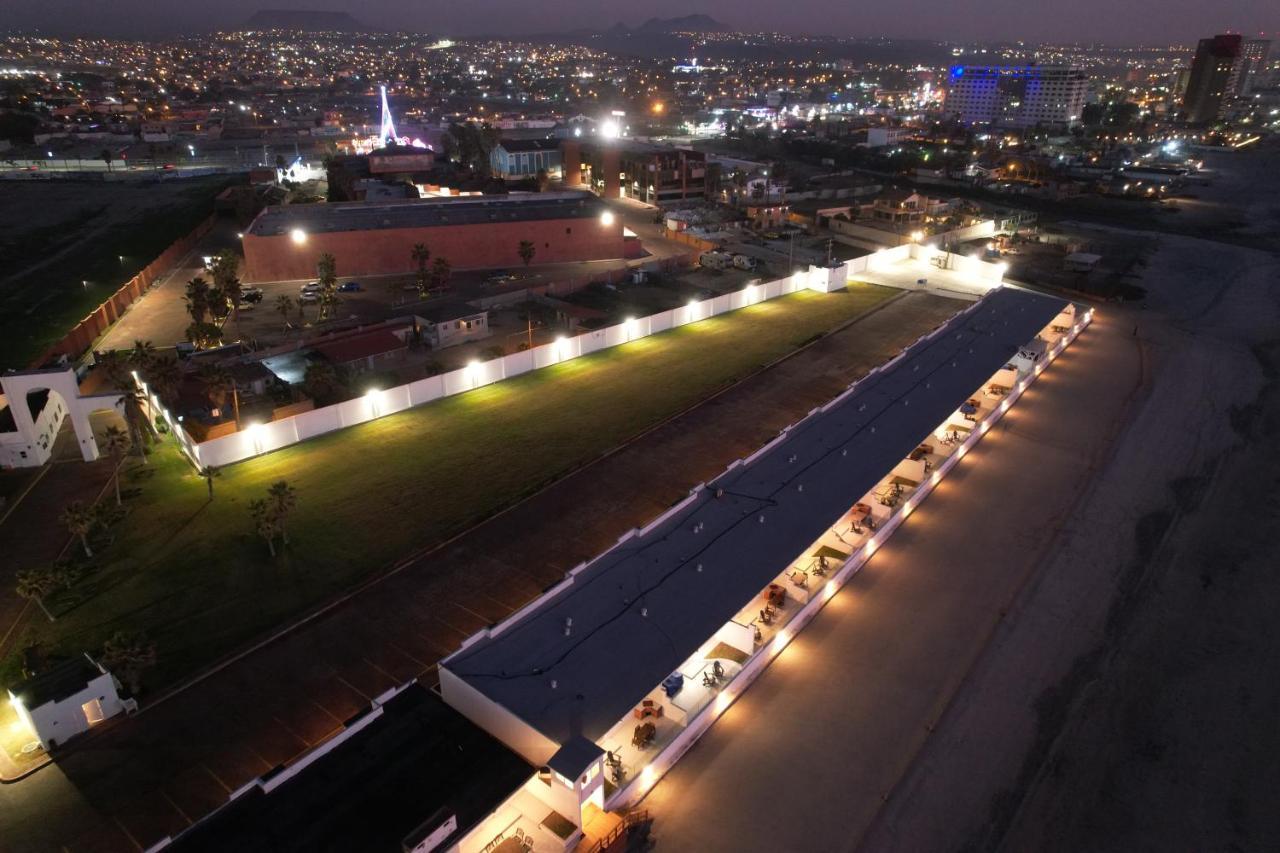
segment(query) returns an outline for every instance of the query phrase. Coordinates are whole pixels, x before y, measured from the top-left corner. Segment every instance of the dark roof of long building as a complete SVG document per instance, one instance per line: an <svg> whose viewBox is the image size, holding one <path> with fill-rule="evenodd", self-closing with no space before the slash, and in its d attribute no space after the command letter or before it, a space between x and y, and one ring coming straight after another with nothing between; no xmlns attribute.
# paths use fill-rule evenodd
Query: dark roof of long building
<svg viewBox="0 0 1280 853"><path fill-rule="evenodd" d="M276 206L264 209L249 227L249 235L264 237L287 235L296 228L310 234L400 228L413 228L523 221L597 218L606 210L602 201L592 193L584 191L557 192L419 199L412 200Z"/></svg>
<svg viewBox="0 0 1280 853"><path fill-rule="evenodd" d="M400 852L402 840L440 810L456 815L458 828L453 840L489 814L529 778L534 768L419 684L414 684L384 704L382 717L269 793L256 786L178 836L171 846L172 850L250 853L332 850Z"/></svg>
<svg viewBox="0 0 1280 853"><path fill-rule="evenodd" d="M806 548L1047 325L1066 304L1063 300L1006 287L994 292L932 336L918 341L888 367L863 379L844 396L792 428L783 440L746 464L732 466L676 514L646 532L623 541L576 575L573 582L495 636L479 639L444 662L442 666L561 745L576 730L595 741L737 613Z"/></svg>

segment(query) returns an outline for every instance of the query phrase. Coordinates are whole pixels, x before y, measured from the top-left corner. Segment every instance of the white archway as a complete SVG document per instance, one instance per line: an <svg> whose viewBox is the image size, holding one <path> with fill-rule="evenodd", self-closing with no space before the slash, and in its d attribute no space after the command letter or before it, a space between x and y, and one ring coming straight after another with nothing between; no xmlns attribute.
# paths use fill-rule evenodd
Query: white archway
<svg viewBox="0 0 1280 853"><path fill-rule="evenodd" d="M86 396L81 396L75 371L69 367L55 369L16 372L0 375L0 390L14 429L0 434L0 463L14 467L32 467L44 464L52 453L53 441L66 418L70 417L82 458L89 462L97 459L100 453L90 420L90 413L104 409L112 409L124 416L124 395L119 392ZM33 413L28 403L29 395L46 391L48 398L38 412Z"/></svg>

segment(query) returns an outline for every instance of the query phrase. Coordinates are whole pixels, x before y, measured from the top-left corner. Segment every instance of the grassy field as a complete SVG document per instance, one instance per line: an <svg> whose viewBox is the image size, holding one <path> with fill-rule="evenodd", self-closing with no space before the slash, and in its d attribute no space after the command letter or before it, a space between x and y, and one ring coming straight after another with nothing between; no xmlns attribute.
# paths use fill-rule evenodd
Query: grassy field
<svg viewBox="0 0 1280 853"><path fill-rule="evenodd" d="M189 232L213 211L213 197L230 182L225 176L159 184L116 184L61 182L4 182L0 200L0 312L0 368L23 368L172 243Z"/></svg>
<svg viewBox="0 0 1280 853"><path fill-rule="evenodd" d="M33 621L29 638L63 651L97 648L113 629L145 630L158 642L161 662L151 683L172 681L419 548L437 543L808 341L887 300L895 291L863 285L836 294L798 293L448 398L226 468L215 482L216 498L208 503L205 486L169 442L147 466L135 465L126 475L128 517L116 527L116 540L102 548L99 570L53 601L58 622ZM253 529L246 505L279 478L296 486L299 501L290 525L291 546L274 562ZM1 674L11 676L16 662L10 657Z"/></svg>

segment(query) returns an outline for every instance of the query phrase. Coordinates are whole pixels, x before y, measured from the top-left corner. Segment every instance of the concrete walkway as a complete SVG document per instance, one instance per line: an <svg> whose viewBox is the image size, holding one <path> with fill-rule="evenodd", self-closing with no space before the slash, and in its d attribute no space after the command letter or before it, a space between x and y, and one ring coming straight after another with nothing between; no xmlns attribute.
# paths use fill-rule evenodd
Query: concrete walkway
<svg viewBox="0 0 1280 853"><path fill-rule="evenodd" d="M654 814L658 850L812 851L853 849L916 756L1025 582L1035 571L1111 443L1113 430L1139 378L1139 350L1125 322L1103 308L1094 323L1033 387L896 534L642 803Z"/></svg>

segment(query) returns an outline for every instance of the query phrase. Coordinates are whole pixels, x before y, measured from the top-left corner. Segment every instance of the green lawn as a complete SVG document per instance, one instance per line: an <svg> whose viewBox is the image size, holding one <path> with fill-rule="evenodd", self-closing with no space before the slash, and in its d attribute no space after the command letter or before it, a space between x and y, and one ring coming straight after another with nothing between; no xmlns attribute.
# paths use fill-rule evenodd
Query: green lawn
<svg viewBox="0 0 1280 853"><path fill-rule="evenodd" d="M887 300L895 291L863 285L836 294L798 293L455 396L226 468L215 482L216 500L207 503L205 487L170 443L127 475L129 516L117 526L117 540L102 549L102 569L54 601L58 623L33 622L32 638L66 651L97 648L108 633L119 628L147 631L158 642L161 663L151 682L169 682L375 572L414 549L436 543L513 502L762 365ZM246 505L282 477L298 488L298 504L290 528L292 545L275 563L252 529ZM13 658L5 662L4 674L13 673Z"/></svg>

